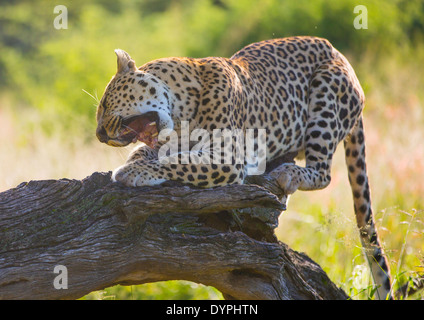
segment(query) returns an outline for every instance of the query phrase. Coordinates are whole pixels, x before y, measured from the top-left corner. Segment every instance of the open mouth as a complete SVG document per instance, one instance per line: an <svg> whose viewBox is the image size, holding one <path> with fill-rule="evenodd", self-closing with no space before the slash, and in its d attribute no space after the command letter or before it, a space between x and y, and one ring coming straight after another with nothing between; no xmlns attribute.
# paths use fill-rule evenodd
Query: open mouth
<svg viewBox="0 0 424 320"><path fill-rule="evenodd" d="M158 142L158 131L159 117L157 113L152 111L144 114L135 116L125 119L122 123L122 130L118 137L119 140L127 143L128 144L132 142L134 143L140 141L152 148L155 148Z"/></svg>

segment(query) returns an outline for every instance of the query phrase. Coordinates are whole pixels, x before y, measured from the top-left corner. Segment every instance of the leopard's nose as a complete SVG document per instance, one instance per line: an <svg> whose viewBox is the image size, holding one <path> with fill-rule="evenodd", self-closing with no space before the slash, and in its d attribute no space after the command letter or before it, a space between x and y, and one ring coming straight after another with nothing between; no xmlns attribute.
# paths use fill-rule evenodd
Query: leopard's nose
<svg viewBox="0 0 424 320"><path fill-rule="evenodd" d="M96 131L96 135L100 142L105 143L107 143L109 139L109 138L105 129L103 126L99 126Z"/></svg>

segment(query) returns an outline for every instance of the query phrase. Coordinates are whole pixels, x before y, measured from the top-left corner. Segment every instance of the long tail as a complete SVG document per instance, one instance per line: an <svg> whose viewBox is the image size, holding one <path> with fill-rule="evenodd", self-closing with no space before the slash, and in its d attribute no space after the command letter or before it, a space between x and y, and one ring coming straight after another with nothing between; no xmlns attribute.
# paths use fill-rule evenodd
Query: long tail
<svg viewBox="0 0 424 320"><path fill-rule="evenodd" d="M351 133L344 142L346 161L348 172L349 181L352 189L354 204L354 209L363 247L364 247L374 281L377 288L376 294L378 299L384 299L391 298L391 283L389 265L381 247L377 234L371 206L370 190L369 186L365 160L365 145L363 124L362 115Z"/></svg>

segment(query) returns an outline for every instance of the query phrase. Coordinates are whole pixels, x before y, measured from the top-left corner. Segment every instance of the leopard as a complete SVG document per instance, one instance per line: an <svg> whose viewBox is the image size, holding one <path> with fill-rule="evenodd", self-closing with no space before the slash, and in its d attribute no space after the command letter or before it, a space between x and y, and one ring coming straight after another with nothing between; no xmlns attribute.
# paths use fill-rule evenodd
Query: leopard
<svg viewBox="0 0 424 320"><path fill-rule="evenodd" d="M182 138L182 124L187 123L188 130L235 130L264 129L265 139L257 140L254 144L257 150L259 143L265 149L267 161L291 152L304 156L305 166L300 166L295 163L285 163L271 171L270 175L288 196L298 190L307 191L323 189L330 184L332 159L338 145L343 141L346 165L353 198L355 215L360 237L376 289L376 298L381 299L392 299L389 263L378 236L371 204L370 190L365 158L365 140L363 114L365 95L353 68L345 56L326 39L312 36L296 36L261 41L247 45L229 58L215 56L202 58L182 57L161 58L148 62L137 68L134 60L124 50L116 49L117 71L108 84L97 108L97 125L96 134L99 141L115 147L123 147L133 143L138 143L125 163L114 171L112 177L114 181L130 187L159 185L167 181L176 181L202 188L220 187L233 184L243 184L248 174L249 161L235 161L234 152L230 161L198 161L199 150L187 148L160 152L172 135L159 138L163 132L176 133L176 138ZM228 150L223 141L218 139L203 155L222 155L222 149ZM189 141L189 147L193 147L194 141Z"/></svg>

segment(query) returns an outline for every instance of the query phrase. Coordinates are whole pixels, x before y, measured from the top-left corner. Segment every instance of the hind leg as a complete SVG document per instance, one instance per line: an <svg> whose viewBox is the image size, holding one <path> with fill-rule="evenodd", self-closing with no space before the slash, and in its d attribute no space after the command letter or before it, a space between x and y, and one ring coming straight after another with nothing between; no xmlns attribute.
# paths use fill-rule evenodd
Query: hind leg
<svg viewBox="0 0 424 320"><path fill-rule="evenodd" d="M288 164L281 166L270 173L276 178L280 186L288 195L298 190L313 190L325 188L331 182L331 168L332 158L338 144L349 132L353 121L344 122L349 110L347 106L343 103L345 99L338 98L343 88L341 84L345 81L341 75L343 70L336 64L330 67L324 66L318 70L311 82L309 92L309 115L305 137L305 149L306 165L304 168L293 164ZM347 91L346 86L343 87Z"/></svg>

